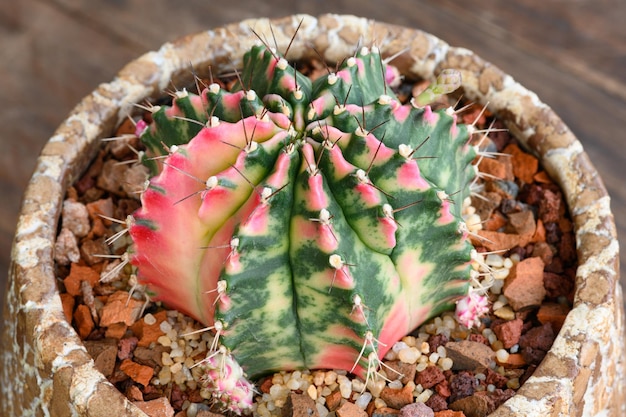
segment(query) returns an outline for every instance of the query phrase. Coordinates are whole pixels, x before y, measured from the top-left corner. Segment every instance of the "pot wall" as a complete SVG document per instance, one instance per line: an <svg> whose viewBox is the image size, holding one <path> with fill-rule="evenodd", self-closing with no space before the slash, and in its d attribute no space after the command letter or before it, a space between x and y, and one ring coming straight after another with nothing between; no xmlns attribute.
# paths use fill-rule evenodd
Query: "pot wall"
<svg viewBox="0 0 626 417"><path fill-rule="evenodd" d="M97 371L75 332L65 320L54 276L53 251L58 219L65 190L85 169L98 147L100 138L110 136L114 126L130 112L134 103L159 96L173 78L175 85L191 84L190 64L202 75L208 68L228 70L240 63L241 52L257 40L249 28L271 39L270 22L280 50L284 51L301 19L302 26L289 52L289 59L303 58L304 44L311 44L331 62L351 53L357 44L371 44L375 39L388 56L410 48L393 62L402 72L414 77L429 78L443 68L452 67L462 69L465 97L485 103L505 121L512 132L534 153L563 189L575 224L579 262L575 304L546 359L516 395L494 412L492 416L620 416L626 414L626 400L622 385L624 378L624 351L622 295L618 279L618 246L613 218L605 188L576 138L555 114L533 94L495 67L466 50L451 47L433 36L420 31L388 25L350 16L325 15L318 18L302 15L276 20L250 20L184 38L145 55L127 65L111 83L103 84L75 108L44 148L25 195L14 242L4 315L5 331L1 348L3 380L0 415L38 415L140 416L145 415L129 402Z"/></svg>

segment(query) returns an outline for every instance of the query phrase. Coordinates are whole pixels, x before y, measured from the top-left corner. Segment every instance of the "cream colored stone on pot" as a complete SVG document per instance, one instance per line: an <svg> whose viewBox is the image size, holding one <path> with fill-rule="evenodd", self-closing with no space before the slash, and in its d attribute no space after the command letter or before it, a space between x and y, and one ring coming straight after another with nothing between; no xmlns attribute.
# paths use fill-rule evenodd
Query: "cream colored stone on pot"
<svg viewBox="0 0 626 417"><path fill-rule="evenodd" d="M270 39L275 38L281 50L285 50L301 20L302 26L289 52L289 59L304 58L311 43L330 62L351 53L359 41L370 45L375 39L387 56L407 50L393 62L408 77L431 78L443 68L453 67L462 70L464 94L469 99L484 103L504 121L515 136L534 154L563 189L575 226L579 264L576 280L575 304L546 358L516 395L495 411L491 416L626 416L626 399L624 391L624 335L622 294L618 278L618 249L615 227L606 190L580 144L567 127L536 95L518 84L512 78L467 50L453 47L427 33L350 16L324 15L317 18L299 15L275 20L249 20L183 38L145 55L127 65L112 82L102 85L77 106L44 148L26 192L14 242L4 318L6 328L2 342L2 388L0 402L0 415L113 416L146 416L98 372L76 333L65 320L54 276L53 249L65 189L85 170L100 145L99 139L111 135L114 128L131 110L133 104L159 96L170 84L187 85L192 82L191 66L205 76L210 64L214 70L229 70L240 63L243 52L256 41L251 29Z"/></svg>

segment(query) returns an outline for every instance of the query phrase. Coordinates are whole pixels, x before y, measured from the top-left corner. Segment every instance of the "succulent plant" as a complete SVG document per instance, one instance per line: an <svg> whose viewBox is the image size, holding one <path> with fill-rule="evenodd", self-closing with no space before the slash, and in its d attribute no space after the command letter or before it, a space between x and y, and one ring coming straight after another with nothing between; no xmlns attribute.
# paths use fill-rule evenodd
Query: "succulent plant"
<svg viewBox="0 0 626 417"><path fill-rule="evenodd" d="M215 371L215 357L236 361L251 379L278 370L302 368L342 368L367 378L393 343L467 294L471 249L460 211L476 173L472 162L476 154L469 142L471 127L457 122L453 110L432 110L427 102L456 88L461 80L456 72L443 72L437 83L409 103L402 104L391 89L395 73L376 48L363 48L312 82L272 48L258 44L246 54L238 82L228 91L215 82L196 95L183 90L176 93L171 106L153 107L153 123L140 130L146 149L146 160L154 174L142 197L142 207L134 214L130 230L133 243L130 259L154 297L202 322L216 333L215 355L209 361Z"/></svg>

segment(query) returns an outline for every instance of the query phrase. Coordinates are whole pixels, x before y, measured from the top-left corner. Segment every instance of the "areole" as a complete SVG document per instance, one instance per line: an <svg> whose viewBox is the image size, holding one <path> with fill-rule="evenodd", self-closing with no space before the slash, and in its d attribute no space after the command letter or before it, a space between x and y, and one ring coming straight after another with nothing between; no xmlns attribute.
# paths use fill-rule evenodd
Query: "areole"
<svg viewBox="0 0 626 417"><path fill-rule="evenodd" d="M0 409L3 415L144 415L99 373L70 324L65 320L54 276L53 249L62 202L67 186L79 177L95 154L101 142L131 110L134 103L159 97L170 84L189 85L193 82L190 65L201 74L209 68L226 70L240 65L241 55L256 41L253 31L276 41L280 50L286 50L300 22L298 35L289 49L288 59L302 59L310 44L330 63L354 52L355 45L378 43L387 56L403 52L394 62L402 73L415 78L431 78L443 68L456 68L462 71L464 95L471 100L489 104L518 139L540 159L543 165L563 189L575 225L579 260L575 305L547 357L515 396L494 412L493 416L623 415L626 411L626 397L621 383L624 377L623 299L618 280L618 245L607 193L578 141L558 117L532 93L515 82L512 78L467 50L451 47L433 36L417 30L399 27L350 16L324 15L317 18L298 15L276 20L250 20L190 36L165 45L158 51L149 53L128 64L111 83L103 84L77 106L44 148L25 196L13 247L2 350L2 375L4 379Z"/></svg>

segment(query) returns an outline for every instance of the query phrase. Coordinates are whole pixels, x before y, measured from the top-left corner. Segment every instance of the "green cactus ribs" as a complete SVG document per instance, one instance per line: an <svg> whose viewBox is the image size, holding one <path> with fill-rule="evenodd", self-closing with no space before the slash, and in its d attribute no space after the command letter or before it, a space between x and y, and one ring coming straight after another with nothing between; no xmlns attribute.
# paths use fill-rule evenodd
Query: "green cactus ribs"
<svg viewBox="0 0 626 417"><path fill-rule="evenodd" d="M368 377L384 354L394 343L429 318L450 307L468 291L471 247L460 212L476 174L473 163L476 153L470 142L472 127L458 123L453 110L433 110L426 102L459 86L458 73L448 72L425 93L403 104L391 87L393 70L376 47L363 48L315 81L299 72L275 50L259 44L246 53L239 79L230 90L214 82L197 95L178 91L171 105L154 109L150 126L138 125L153 175L129 230L134 244L130 256L141 283L146 284L154 297L215 329L220 356L229 353L252 379L276 370L324 368L344 369Z"/></svg>

